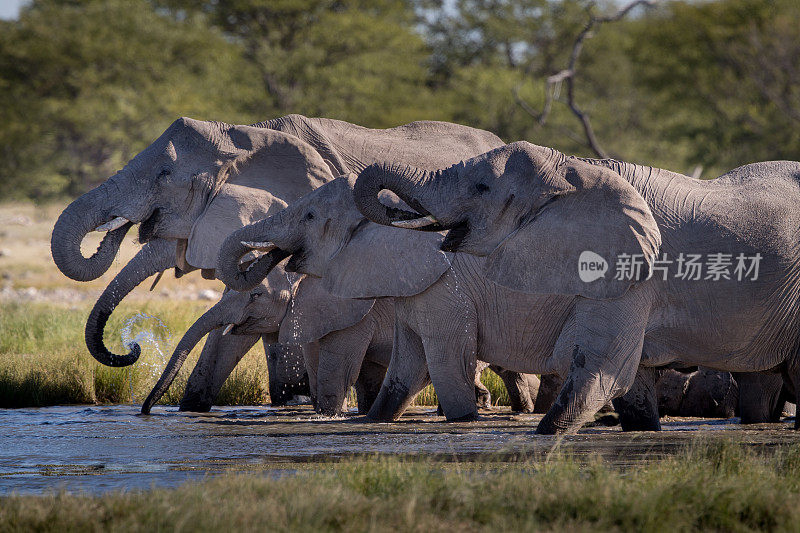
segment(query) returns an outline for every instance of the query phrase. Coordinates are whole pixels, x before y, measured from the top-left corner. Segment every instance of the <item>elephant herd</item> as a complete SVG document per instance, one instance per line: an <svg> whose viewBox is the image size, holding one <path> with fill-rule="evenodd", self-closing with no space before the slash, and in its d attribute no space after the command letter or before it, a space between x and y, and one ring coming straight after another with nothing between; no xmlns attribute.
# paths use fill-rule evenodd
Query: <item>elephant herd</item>
<svg viewBox="0 0 800 533"><path fill-rule="evenodd" d="M546 413L536 433L573 433L611 402L625 430L659 430L659 415L741 417L743 423L777 421L800 389L800 162L770 162L747 165L714 180L702 181L665 170L617 161L578 158L525 142L507 144L490 132L444 122L422 121L387 129L370 129L337 120L291 115L248 126L181 118L111 178L68 205L54 226L51 245L54 262L65 275L80 282L95 279L109 269L129 228L139 223L140 251L109 284L90 313L85 330L88 351L103 364L120 367L136 363L141 349L134 343L124 355L106 349L102 332L111 313L130 291L151 276L173 269L178 278L194 270L226 284L226 294L186 331L141 410L145 414L163 396L196 343L208 336L179 408L206 412L240 358L261 338L267 354L271 401L277 405L307 391L318 413L341 415L350 386L355 386L359 411L369 420L396 420L430 382L448 421L473 421L490 401L479 376L487 366L504 380L514 411ZM94 230L107 232L95 254L87 258L80 253L83 237Z"/></svg>

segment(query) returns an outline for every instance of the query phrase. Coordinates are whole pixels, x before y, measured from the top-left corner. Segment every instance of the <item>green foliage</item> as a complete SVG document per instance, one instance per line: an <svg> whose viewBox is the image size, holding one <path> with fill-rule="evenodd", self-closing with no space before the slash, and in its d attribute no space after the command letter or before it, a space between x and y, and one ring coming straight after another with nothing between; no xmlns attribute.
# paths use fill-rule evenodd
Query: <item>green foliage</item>
<svg viewBox="0 0 800 533"><path fill-rule="evenodd" d="M339 118L372 127L386 127L418 119L450 120L490 130L508 141L524 139L581 155L590 155L580 126L557 89L547 120L540 124L547 77L566 67L573 43L591 14L611 13L621 3L580 0L203 0L35 0L24 8L18 20L0 22L0 153L5 164L0 172L0 195L40 199L60 195L73 196L106 179L180 115L245 124L291 113ZM795 30L800 8L793 0L720 0L704 2L669 1L657 8L635 10L622 21L598 25L586 41L577 66L575 99L590 117L600 143L611 156L686 172L701 164L707 176L756 160L797 159L800 148L800 34Z"/></svg>
<svg viewBox="0 0 800 533"><path fill-rule="evenodd" d="M800 513L795 502L800 492L798 461L800 450L795 444L763 452L719 439L707 442L698 441L671 457L654 459L628 468L615 468L594 457L582 460L555 452L546 458L521 456L511 460L488 456L475 463L378 457L333 463L315 463L309 468L294 464L295 474L278 476L226 475L196 483L188 483L176 489L92 496L52 493L41 496L8 496L0 499L0 529L48 531L110 529L117 531L177 530L189 524L198 531L214 531L225 528L289 531L657 531L746 531L753 530L796 531Z"/></svg>
<svg viewBox="0 0 800 533"><path fill-rule="evenodd" d="M4 22L0 38L0 145L7 155L0 179L0 189L6 195L38 198L63 193L74 195L106 179L166 128L180 114L201 118L223 117L233 122L251 119L244 111L253 94L248 84L250 69L241 58L237 47L206 25L202 17L191 16L179 21L160 15L144 0L124 0L73 2L39 0L23 10L18 21Z"/></svg>

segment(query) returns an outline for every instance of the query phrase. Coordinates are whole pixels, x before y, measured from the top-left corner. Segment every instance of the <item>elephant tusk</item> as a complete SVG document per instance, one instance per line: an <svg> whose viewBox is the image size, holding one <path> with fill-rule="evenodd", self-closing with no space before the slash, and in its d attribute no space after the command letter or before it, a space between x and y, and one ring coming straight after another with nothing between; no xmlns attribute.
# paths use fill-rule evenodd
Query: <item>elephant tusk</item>
<svg viewBox="0 0 800 533"><path fill-rule="evenodd" d="M434 224L438 222L433 216L428 215L423 217L418 218L409 220L395 221L391 222L391 225L397 227L407 229L417 229Z"/></svg>
<svg viewBox="0 0 800 533"><path fill-rule="evenodd" d="M235 324L231 323L227 325L223 331L222 335L224 336L229 334L233 328L234 328Z"/></svg>
<svg viewBox="0 0 800 533"><path fill-rule="evenodd" d="M161 279L164 273L163 269L162 271L161 271L157 274L149 289L150 293L154 290Z"/></svg>
<svg viewBox="0 0 800 533"><path fill-rule="evenodd" d="M275 244L269 241L258 242L250 241L241 241L241 244L249 248L264 251L270 251L275 248L278 248Z"/></svg>
<svg viewBox="0 0 800 533"><path fill-rule="evenodd" d="M94 231L104 232L113 231L121 227L130 221L123 217L116 217L116 218L97 227Z"/></svg>

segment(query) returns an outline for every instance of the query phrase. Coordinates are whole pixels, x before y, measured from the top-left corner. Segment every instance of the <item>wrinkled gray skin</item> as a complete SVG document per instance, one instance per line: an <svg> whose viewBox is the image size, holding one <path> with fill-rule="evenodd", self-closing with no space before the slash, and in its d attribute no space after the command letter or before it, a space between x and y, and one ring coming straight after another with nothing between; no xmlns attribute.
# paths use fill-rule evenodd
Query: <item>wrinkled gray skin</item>
<svg viewBox="0 0 800 533"><path fill-rule="evenodd" d="M336 179L305 196L274 216L236 231L222 245L217 272L227 285L240 287L244 281L238 260L251 250L244 242L275 243L275 250L291 256L285 268L321 279L327 290L341 298L394 298L395 322L393 351L384 384L368 415L374 420L396 420L428 382L456 382L459 387L435 389L447 420L474 420L477 414L473 384L478 359L484 359L517 373L518 353L552 351L552 346L573 306L571 297L535 297L505 289L486 280L482 273L484 260L463 254L452 255L440 252L441 234L400 231L370 223L357 211L352 200L352 189L355 178L353 174ZM442 362L450 360L449 353L461 354L457 364L443 370ZM530 381L525 380L530 395ZM531 410L529 401L524 409Z"/></svg>
<svg viewBox="0 0 800 533"><path fill-rule="evenodd" d="M432 229L450 229L442 249L486 257L486 277L503 286L530 293L577 297L571 325L564 329L553 353L541 358L528 358L517 369L533 372L557 368L570 374L556 401L536 430L545 434L577 431L604 403L625 393L633 385L638 366L696 365L736 372L779 371L792 393L800 389L800 362L797 358L800 270L800 163L772 162L743 166L715 180L701 181L663 170L610 160L583 160L520 141L436 173L407 168L372 167L362 172L353 197L367 218L383 224L426 214L438 221ZM660 271L648 279L650 260L662 252L672 261L681 253L703 254L722 253L750 257L762 254L758 280L692 280L676 278L674 269L664 280ZM578 276L578 258L583 251L593 251L614 265L620 254L639 254L645 264L636 279L616 279L610 274L588 283ZM377 192L388 188L416 210L417 214L392 212L380 204Z"/></svg>
<svg viewBox="0 0 800 533"><path fill-rule="evenodd" d="M142 243L160 238L175 241L174 263L183 273L199 268L205 277L213 277L218 247L223 238L232 231L277 210L340 173L360 170L375 162L396 161L428 168L441 167L501 145L502 141L491 133L450 123L423 121L383 130L369 129L336 120L291 115L249 126L240 126L182 118L173 123L158 139L103 184L75 200L60 216L53 230L51 246L56 265L66 276L80 281L98 278L110 267L124 235L133 223L141 222L139 237ZM208 410L209 399L256 339L221 340L221 332L211 333L180 406L184 409ZM131 365L139 357L140 347L133 345L129 354L111 354L102 343L104 322L126 293L146 278L161 271L168 261L133 260L117 287L103 294L87 327L87 345L98 362L113 366ZM131 222L108 233L97 252L87 259L80 253L80 244L86 233L120 216Z"/></svg>

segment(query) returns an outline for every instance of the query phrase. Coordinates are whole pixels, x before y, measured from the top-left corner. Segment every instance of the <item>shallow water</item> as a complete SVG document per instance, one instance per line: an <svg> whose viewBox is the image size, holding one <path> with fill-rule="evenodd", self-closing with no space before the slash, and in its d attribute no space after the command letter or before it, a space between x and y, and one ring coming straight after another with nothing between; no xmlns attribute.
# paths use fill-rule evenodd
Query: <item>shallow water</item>
<svg viewBox="0 0 800 533"><path fill-rule="evenodd" d="M481 420L470 423L447 423L430 408L412 408L398 423L362 423L354 416L332 419L320 418L307 406L279 408L263 407L239 407L217 408L206 414L177 412L177 408L156 406L151 415L141 416L137 405L63 406L32 409L0 409L0 493L37 493L52 490L99 492L126 489L144 489L154 486L172 487L188 480L229 471L252 471L278 476L321 466L319 462L372 453L451 456L466 460L480 460L483 454L492 453L495 460L522 453L544 455L556 447L578 455L597 454L616 464L628 464L670 453L698 435L729 436L741 442L757 445L772 445L800 440L789 422L741 427L736 420L662 419L662 433L622 433L618 427L594 426L568 437L543 437L532 434L541 415L514 415L505 408L481 411Z"/></svg>

